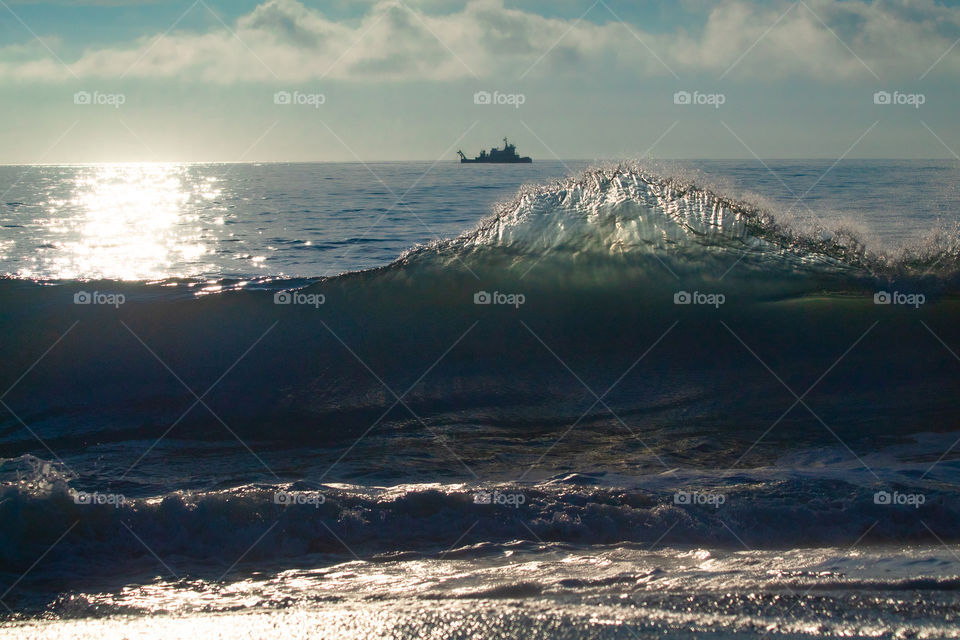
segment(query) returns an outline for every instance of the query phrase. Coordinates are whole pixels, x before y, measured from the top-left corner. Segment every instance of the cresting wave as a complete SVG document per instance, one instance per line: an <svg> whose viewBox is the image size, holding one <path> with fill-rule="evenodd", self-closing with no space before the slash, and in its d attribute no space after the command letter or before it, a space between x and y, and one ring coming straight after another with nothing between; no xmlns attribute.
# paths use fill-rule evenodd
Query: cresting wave
<svg viewBox="0 0 960 640"><path fill-rule="evenodd" d="M658 179L635 166L593 170L553 186L531 187L469 234L410 251L388 267L323 279L161 283L1 281L0 382L13 387L7 401L17 414L0 416L0 456L40 452L23 422L55 450L81 450L88 445L154 440L173 426L176 437L202 441L230 439L217 417L242 438L282 445L350 443L375 423L383 452L427 428L450 430L451 437L470 438L469 425L523 432L561 430L584 414L592 394L621 378L604 402L642 433L658 456L679 456L690 465L737 455L782 414L790 389L806 389L843 353L842 367L820 387L818 415L842 436L866 447L878 446L879 437L956 429L958 424L956 364L947 346L960 343L954 247L895 259L870 251L847 231L804 233L762 210L675 179ZM833 438L810 417L790 414L763 446L797 446L794 436ZM579 419L602 442L604 434L623 430L601 403ZM677 433L703 435L707 442L698 456L683 452ZM185 411L205 388L213 412Z"/></svg>
<svg viewBox="0 0 960 640"><path fill-rule="evenodd" d="M445 266L473 258L515 263L521 268L529 267L528 260L541 260L546 256L577 261L578 267L589 268L591 261L616 258L627 264L641 262L655 255L661 271L666 266L681 275L724 276L732 271L731 257L741 269L776 276L780 271L886 278L954 278L960 265L960 243L957 236L939 230L922 246L902 248L894 253L872 249L850 226L825 227L820 221L802 222L788 212L778 213L754 204L720 195L685 178L662 178L635 164L594 169L552 185L526 187L513 201L499 205L494 215L480 223L478 228L457 238L412 249L401 258L399 265L440 259Z"/></svg>

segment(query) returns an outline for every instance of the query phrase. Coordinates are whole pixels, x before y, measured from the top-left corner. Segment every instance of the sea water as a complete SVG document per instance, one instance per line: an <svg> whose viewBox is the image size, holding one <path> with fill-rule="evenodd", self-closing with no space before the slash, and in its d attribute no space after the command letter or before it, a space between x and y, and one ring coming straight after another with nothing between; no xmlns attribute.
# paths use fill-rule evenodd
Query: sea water
<svg viewBox="0 0 960 640"><path fill-rule="evenodd" d="M957 163L940 161L667 162L663 163L538 162L527 166L462 166L450 163L101 165L0 168L0 369L0 632L16 637L619 637L720 635L958 637L960 360Z"/></svg>

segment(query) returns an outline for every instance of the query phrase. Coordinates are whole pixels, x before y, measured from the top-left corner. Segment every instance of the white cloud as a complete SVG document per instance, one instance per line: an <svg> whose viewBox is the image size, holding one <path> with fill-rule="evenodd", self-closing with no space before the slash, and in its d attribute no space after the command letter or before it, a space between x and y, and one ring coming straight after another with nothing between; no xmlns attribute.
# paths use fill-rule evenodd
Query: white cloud
<svg viewBox="0 0 960 640"><path fill-rule="evenodd" d="M804 3L763 3L734 0L713 3L704 27L695 31L678 26L673 33L647 33L642 25L621 25L599 4L590 18L579 23L503 7L502 0L472 0L457 13L437 14L392 0L376 2L359 21L337 22L295 0L268 0L227 28L220 25L206 33L179 31L147 35L133 42L86 50L66 68L45 51L25 60L23 48L0 48L0 78L30 80L133 77L168 78L218 83L253 82L304 82L325 77L356 81L451 80L475 76L511 83L532 67L531 76L593 73L644 76L670 74L719 76L748 51L729 76L761 79L802 76L833 81L872 79L867 66L885 80L898 76L918 78L960 35L960 12L926 0L808 0ZM938 64L938 72L960 72L960 47ZM194 11L207 11L201 3Z"/></svg>

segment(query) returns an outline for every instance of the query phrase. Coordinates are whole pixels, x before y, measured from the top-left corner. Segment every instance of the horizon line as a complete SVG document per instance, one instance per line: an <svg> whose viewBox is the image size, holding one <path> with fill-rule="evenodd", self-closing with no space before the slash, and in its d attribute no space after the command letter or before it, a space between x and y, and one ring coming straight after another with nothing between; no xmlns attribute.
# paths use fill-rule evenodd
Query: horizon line
<svg viewBox="0 0 960 640"><path fill-rule="evenodd" d="M158 165L165 164L188 165L255 165L278 164L406 164L412 163L461 164L458 160L415 159L397 160L371 159L373 160L130 160L43 162L38 163L20 162L0 162L0 167L55 167L78 166L129 165ZM839 162L856 161L949 161L960 162L960 159L949 156L939 157L912 157L850 156L840 159L830 156L764 157L760 158L744 157L715 157L651 158L639 159L626 157L610 158L572 158L535 160L527 164L550 163L556 164L571 163L585 163L666 162L709 162L758 161L769 162L792 161L835 161Z"/></svg>

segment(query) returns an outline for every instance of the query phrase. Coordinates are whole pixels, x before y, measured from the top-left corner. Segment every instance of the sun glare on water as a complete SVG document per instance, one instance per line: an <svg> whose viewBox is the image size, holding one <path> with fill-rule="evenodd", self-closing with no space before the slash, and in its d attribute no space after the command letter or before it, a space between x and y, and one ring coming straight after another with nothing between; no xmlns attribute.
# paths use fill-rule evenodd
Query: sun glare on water
<svg viewBox="0 0 960 640"><path fill-rule="evenodd" d="M48 224L53 232L63 238L57 245L57 250L43 270L61 279L79 278L133 280L147 280L179 275L177 266L199 261L212 250L204 238L199 216L191 212L193 200L215 198L219 193L213 180L192 181L186 166L173 164L121 164L92 166L77 174L69 200L50 200Z"/></svg>

